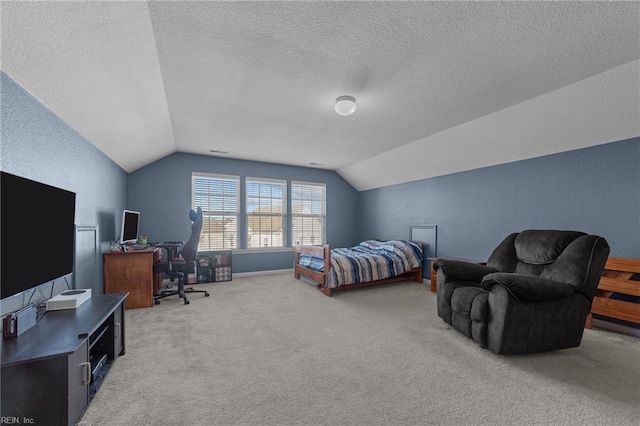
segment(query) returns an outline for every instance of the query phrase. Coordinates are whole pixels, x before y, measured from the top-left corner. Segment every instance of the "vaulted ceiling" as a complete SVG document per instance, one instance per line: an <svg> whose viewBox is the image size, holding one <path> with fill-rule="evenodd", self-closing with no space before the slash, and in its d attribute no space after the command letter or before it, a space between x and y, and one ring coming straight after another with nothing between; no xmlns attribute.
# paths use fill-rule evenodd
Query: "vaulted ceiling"
<svg viewBox="0 0 640 426"><path fill-rule="evenodd" d="M129 173L175 151L331 169L339 172L359 190L575 148L640 135L637 123L628 122L629 110L640 104L639 86L632 81L640 75L640 2L319 2L189 2L2 2L0 12L2 28L2 70ZM626 65L627 69L621 114L615 114L610 128L625 129L621 134L607 134L582 142L559 137L546 147L496 159L494 153L504 151L509 138L477 135L482 148L467 150L472 141L458 137L454 130L488 116L503 123L508 117L496 115L584 81L597 88L602 74ZM405 176L394 152L413 157L436 151L439 158L422 159L419 173ZM353 116L343 117L332 111L336 96L353 94L359 106ZM397 168L387 181L369 165Z"/></svg>

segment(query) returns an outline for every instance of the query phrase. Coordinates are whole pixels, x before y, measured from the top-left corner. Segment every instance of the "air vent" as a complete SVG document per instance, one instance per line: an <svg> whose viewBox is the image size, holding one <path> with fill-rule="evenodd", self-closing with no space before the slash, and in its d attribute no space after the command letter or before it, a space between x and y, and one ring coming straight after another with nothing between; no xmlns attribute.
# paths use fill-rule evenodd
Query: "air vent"
<svg viewBox="0 0 640 426"><path fill-rule="evenodd" d="M213 149L209 151L210 153L222 155L228 155L229 153L228 151L218 150L213 150Z"/></svg>

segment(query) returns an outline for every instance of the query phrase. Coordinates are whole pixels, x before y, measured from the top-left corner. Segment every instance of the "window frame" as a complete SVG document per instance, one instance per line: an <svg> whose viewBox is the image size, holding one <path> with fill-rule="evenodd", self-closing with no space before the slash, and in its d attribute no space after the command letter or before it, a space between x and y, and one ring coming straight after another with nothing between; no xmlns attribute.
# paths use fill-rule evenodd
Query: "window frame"
<svg viewBox="0 0 640 426"><path fill-rule="evenodd" d="M199 204L196 201L196 195L202 195L209 198L208 206L201 206L203 211L203 227L200 240L198 247L198 251L235 250L239 249L240 237L241 201L241 181L240 176L199 172L192 172L191 176L192 208L196 208ZM211 205L211 199L215 198L210 191L200 194L196 192L195 182L197 178L224 181L231 181L235 183L235 197L229 197L222 194L222 200L223 210L217 211L208 209ZM211 245L212 237L208 238L209 243L207 247L203 246L203 241L202 236L206 234L211 235L213 234L207 230L207 221L217 217L233 217L235 220L235 233L232 238L235 244L226 245L225 231L222 232L222 247L214 247ZM229 210L224 210L224 198L235 198L235 211Z"/></svg>
<svg viewBox="0 0 640 426"><path fill-rule="evenodd" d="M244 202L245 230L245 248L248 250L278 250L288 247L287 240L289 224L288 215L288 201L287 180L283 179L279 179L252 177L245 177L244 182ZM261 184L276 185L280 186L282 193L282 198L267 197L272 201L269 205L273 210L273 200L280 200L282 204L280 213L268 212L262 212L258 214L249 212L250 198L256 199L250 195L249 187L251 183ZM250 227L252 218L281 218L282 223L281 230L281 245L275 245L264 246L260 245L256 246L251 246L251 240L254 234L250 233ZM273 244L273 233L270 234L271 244ZM262 198L259 193L258 198L258 206ZM257 238L262 238L261 232L258 231L260 236Z"/></svg>
<svg viewBox="0 0 640 426"><path fill-rule="evenodd" d="M321 246L326 244L327 226L327 216L326 212L327 198L327 184L318 182L291 181L291 194L290 198L291 208L291 224L290 228L291 236L291 246L294 247L297 245L309 245ZM307 214L297 213L294 211L297 199L302 205L305 201L310 202L314 201L314 198L308 199L303 198L294 199L295 189L294 191L294 186L307 187L313 187L322 188L323 192L323 196L321 202L321 214ZM321 237L321 242L315 242L313 241L309 244L305 244L304 226L301 231L303 235L299 244L296 240L296 233L294 229L296 218L301 218L320 219L322 228Z"/></svg>

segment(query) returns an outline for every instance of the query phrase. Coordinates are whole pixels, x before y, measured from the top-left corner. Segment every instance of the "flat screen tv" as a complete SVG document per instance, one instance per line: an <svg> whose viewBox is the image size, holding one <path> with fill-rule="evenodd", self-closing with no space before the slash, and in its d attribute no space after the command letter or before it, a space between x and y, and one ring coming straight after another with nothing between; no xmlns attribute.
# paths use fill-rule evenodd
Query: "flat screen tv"
<svg viewBox="0 0 640 426"><path fill-rule="evenodd" d="M73 273L74 251L75 193L1 171L0 180L0 298L4 299L38 286Z"/></svg>
<svg viewBox="0 0 640 426"><path fill-rule="evenodd" d="M136 243L138 239L139 233L139 227L140 213L135 211L128 210L124 210L123 213L121 231L121 243L125 244L130 243Z"/></svg>

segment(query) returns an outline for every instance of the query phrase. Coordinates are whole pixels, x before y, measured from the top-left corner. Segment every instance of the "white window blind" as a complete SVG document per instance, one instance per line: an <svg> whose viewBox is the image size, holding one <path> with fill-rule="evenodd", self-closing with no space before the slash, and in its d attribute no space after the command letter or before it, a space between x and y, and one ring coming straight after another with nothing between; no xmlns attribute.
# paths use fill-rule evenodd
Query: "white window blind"
<svg viewBox="0 0 640 426"><path fill-rule="evenodd" d="M251 178L246 178L246 187L247 237L247 248L270 247L284 247L286 240L286 181Z"/></svg>
<svg viewBox="0 0 640 426"><path fill-rule="evenodd" d="M238 248L238 227L240 210L239 199L239 177L235 176L216 175L193 173L192 178L193 207L201 207L203 211L203 227L198 250L203 251Z"/></svg>
<svg viewBox="0 0 640 426"><path fill-rule="evenodd" d="M326 185L317 183L292 182L291 190L292 216L292 245L323 245L325 242L326 226Z"/></svg>

